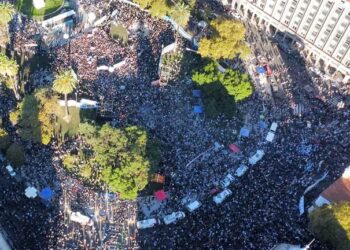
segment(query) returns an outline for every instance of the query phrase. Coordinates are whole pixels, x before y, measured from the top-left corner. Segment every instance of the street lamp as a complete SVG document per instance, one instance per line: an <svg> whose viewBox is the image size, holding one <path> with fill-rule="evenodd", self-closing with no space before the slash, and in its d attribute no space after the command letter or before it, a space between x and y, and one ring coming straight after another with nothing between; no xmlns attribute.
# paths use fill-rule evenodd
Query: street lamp
<svg viewBox="0 0 350 250"><path fill-rule="evenodd" d="M71 30L69 26L69 30L68 33L64 33L63 38L68 41L68 53L69 67L71 67L71 42L70 44Z"/></svg>

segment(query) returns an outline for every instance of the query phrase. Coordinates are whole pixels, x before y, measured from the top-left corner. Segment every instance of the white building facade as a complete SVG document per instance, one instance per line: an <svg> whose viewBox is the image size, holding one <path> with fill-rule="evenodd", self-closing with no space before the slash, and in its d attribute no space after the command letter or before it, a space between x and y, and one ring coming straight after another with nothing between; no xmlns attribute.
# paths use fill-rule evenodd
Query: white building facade
<svg viewBox="0 0 350 250"><path fill-rule="evenodd" d="M350 82L350 0L232 0L232 7L242 14L245 18L265 29L273 35L277 32L281 32L284 37L299 45L303 49L303 53L306 58L322 68L328 74L333 75L341 73L344 83Z"/></svg>

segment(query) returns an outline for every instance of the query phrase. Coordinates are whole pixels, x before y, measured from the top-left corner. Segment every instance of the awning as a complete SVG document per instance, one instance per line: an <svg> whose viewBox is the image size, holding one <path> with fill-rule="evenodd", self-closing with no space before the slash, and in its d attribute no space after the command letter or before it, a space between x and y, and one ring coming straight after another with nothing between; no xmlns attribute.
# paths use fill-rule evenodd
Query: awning
<svg viewBox="0 0 350 250"><path fill-rule="evenodd" d="M261 120L258 122L258 125L260 129L265 129L267 126L265 122Z"/></svg>
<svg viewBox="0 0 350 250"><path fill-rule="evenodd" d="M260 66L259 65L256 69L256 71L260 74L264 74L265 72L265 71L264 67Z"/></svg>
<svg viewBox="0 0 350 250"><path fill-rule="evenodd" d="M250 131L246 128L241 128L240 132L240 136L245 137L249 137Z"/></svg>
<svg viewBox="0 0 350 250"><path fill-rule="evenodd" d="M53 196L53 191L48 187L47 187L43 189L42 190L40 193L40 197L45 200L50 200Z"/></svg>
<svg viewBox="0 0 350 250"><path fill-rule="evenodd" d="M195 97L201 97L201 91L196 89L194 90L192 90L192 96Z"/></svg>
<svg viewBox="0 0 350 250"><path fill-rule="evenodd" d="M167 195L164 190L159 190L154 193L154 194L157 200L162 201L166 199L167 197Z"/></svg>
<svg viewBox="0 0 350 250"><path fill-rule="evenodd" d="M232 152L236 153L240 152L240 150L236 144L230 144L229 147Z"/></svg>
<svg viewBox="0 0 350 250"><path fill-rule="evenodd" d="M203 112L202 106L198 105L195 105L193 108L194 113L198 114Z"/></svg>
<svg viewBox="0 0 350 250"><path fill-rule="evenodd" d="M155 174L152 180L154 182L164 184L165 182L165 178L164 176L159 174Z"/></svg>
<svg viewBox="0 0 350 250"><path fill-rule="evenodd" d="M33 198L37 197L37 189L33 187L29 187L25 189L25 193L26 197L31 198Z"/></svg>

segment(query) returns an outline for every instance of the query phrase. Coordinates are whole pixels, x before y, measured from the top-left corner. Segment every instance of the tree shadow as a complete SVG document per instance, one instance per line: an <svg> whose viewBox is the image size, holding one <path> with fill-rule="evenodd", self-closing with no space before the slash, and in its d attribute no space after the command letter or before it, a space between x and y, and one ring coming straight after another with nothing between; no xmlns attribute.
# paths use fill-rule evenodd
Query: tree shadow
<svg viewBox="0 0 350 250"><path fill-rule="evenodd" d="M0 198L1 202L0 209L0 223L13 249L49 249L57 244L56 237L60 229L60 208L59 201L61 194L61 186L56 170L53 165L53 153L51 149L40 144L36 141L34 143L34 137L38 137L35 140L41 140L41 125L38 118L37 100L30 97L23 99L22 108L22 116L23 121L18 124L20 135L25 137L23 141L15 133L11 133L12 140L21 145L25 152L25 162L22 166L15 168L16 177L10 177L3 167L4 163L2 163L0 179L0 185L3 192L0 193ZM54 192L54 196L49 202L45 202L40 198L29 199L25 195L25 189L30 186L35 187L39 192L46 187L50 187ZM29 130L24 132L25 129Z"/></svg>

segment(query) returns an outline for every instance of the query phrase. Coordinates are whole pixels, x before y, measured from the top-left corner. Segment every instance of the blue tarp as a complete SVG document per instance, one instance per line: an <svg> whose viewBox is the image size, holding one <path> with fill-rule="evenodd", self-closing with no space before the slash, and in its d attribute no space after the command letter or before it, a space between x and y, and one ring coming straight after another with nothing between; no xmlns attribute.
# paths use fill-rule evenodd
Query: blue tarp
<svg viewBox="0 0 350 250"><path fill-rule="evenodd" d="M199 90L192 90L192 96L195 97L201 97L201 91Z"/></svg>
<svg viewBox="0 0 350 250"><path fill-rule="evenodd" d="M193 108L194 113L202 113L203 111L202 106L198 105L195 105Z"/></svg>
<svg viewBox="0 0 350 250"><path fill-rule="evenodd" d="M246 128L241 128L240 132L240 136L247 137L249 137L250 131Z"/></svg>
<svg viewBox="0 0 350 250"><path fill-rule="evenodd" d="M265 129L267 126L265 122L264 121L260 121L259 120L258 125L260 129Z"/></svg>
<svg viewBox="0 0 350 250"><path fill-rule="evenodd" d="M265 67L259 66L256 68L256 71L260 74L264 74L266 72L264 68Z"/></svg>
<svg viewBox="0 0 350 250"><path fill-rule="evenodd" d="M39 196L43 199L46 200L50 200L53 196L53 192L49 187L45 187L47 188L42 189Z"/></svg>

